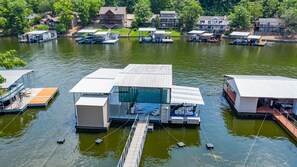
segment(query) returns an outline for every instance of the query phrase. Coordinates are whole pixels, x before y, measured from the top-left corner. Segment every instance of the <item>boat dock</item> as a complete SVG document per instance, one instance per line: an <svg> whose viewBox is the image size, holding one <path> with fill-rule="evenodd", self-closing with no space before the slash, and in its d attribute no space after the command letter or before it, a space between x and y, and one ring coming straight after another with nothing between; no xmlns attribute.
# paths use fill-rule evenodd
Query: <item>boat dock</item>
<svg viewBox="0 0 297 167"><path fill-rule="evenodd" d="M27 88L21 92L22 96L23 97L20 97L11 104L1 111L0 112L1 113L15 113L22 112L28 108L29 107L46 107L53 97L57 94L58 90L58 88L30 88L32 89Z"/></svg>
<svg viewBox="0 0 297 167"><path fill-rule="evenodd" d="M147 115L145 119L138 120L139 117L137 116L132 126L132 128L129 135L123 151L119 161L117 167L138 167L141 159L144 144L146 137L146 136L148 129L149 119L149 115Z"/></svg>

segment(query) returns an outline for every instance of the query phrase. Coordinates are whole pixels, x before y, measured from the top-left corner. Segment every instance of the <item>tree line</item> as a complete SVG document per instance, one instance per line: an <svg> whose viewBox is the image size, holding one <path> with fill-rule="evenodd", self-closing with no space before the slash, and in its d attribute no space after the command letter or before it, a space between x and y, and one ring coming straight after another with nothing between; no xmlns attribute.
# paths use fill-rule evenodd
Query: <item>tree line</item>
<svg viewBox="0 0 297 167"><path fill-rule="evenodd" d="M58 17L61 23L57 28L61 31L65 31L70 28L73 17L73 12L77 12L80 18L82 26L90 23L91 19L97 14L101 6L127 6L127 13L133 13L137 16L133 26L142 26L154 12L156 14L163 10L173 10L179 13L180 19L180 26L182 31L187 31L193 28L195 23L200 15L227 15L230 22L230 26L235 29L242 30L248 30L252 22L261 17L267 18L274 17L280 18L284 20L284 25L289 33L297 33L297 0L210 0L129 0L48 0L0 0L0 28L3 29L6 34L16 35L24 32L29 27L38 22L39 18L32 21L28 19L29 14L34 13L40 13L50 12Z"/></svg>

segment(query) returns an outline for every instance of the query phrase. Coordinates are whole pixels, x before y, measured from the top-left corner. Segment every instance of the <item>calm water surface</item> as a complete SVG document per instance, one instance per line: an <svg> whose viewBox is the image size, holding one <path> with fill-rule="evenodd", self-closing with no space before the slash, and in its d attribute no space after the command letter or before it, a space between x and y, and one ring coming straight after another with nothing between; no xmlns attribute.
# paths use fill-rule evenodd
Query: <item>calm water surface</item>
<svg viewBox="0 0 297 167"><path fill-rule="evenodd" d="M175 84L199 87L204 97L205 105L202 110L202 127L190 129L167 127L156 127L153 133L148 133L141 161L141 166L171 166L175 167L186 166L245 166L297 166L297 143L278 125L272 121L265 121L260 131L262 120L240 120L235 118L230 111L226 109L226 102L222 96L222 80L224 74L248 74L279 75L297 78L297 44L285 44L275 43L274 46L257 47L229 46L227 40L219 44L197 43L188 43L181 39L176 39L173 44L139 44L136 39L131 40L123 39L116 45L76 45L74 39L60 39L42 44L18 44L16 39L0 39L0 52L16 49L21 57L29 63L26 69L34 69L30 84L34 87L48 87L52 86L59 87L60 92L52 104L45 109L28 110L19 116L13 115L0 116L0 166L6 167L13 166L100 166L104 167L115 166L120 156L130 130L129 126L118 127L114 126L106 133L92 134L75 132L75 121L72 95L68 92L81 78L101 67L110 68L122 68L131 63L160 63L173 65L173 78ZM204 147L208 140L215 145L214 154ZM65 137L66 141L64 145L57 145L55 139L59 137ZM179 149L176 145L177 141L183 141L187 146ZM97 138L104 138L103 144L97 145L93 144Z"/></svg>

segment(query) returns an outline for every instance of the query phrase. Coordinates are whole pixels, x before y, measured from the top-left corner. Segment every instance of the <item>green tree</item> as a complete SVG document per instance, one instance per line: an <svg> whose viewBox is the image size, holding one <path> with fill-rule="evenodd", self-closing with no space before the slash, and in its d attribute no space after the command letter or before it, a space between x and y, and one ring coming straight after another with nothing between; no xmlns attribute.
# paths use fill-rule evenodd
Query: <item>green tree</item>
<svg viewBox="0 0 297 167"><path fill-rule="evenodd" d="M74 16L73 15L73 3L69 0L60 0L56 2L55 1L54 8L54 9L61 23L65 25L67 29L71 27L71 22Z"/></svg>
<svg viewBox="0 0 297 167"><path fill-rule="evenodd" d="M189 31L193 29L195 24L197 21L200 15L203 11L201 7L199 2L194 0L185 0L183 4L182 3L182 8L180 12L179 11L180 17L180 25L183 31Z"/></svg>
<svg viewBox="0 0 297 167"><path fill-rule="evenodd" d="M49 26L48 25L40 24L42 25L37 25L39 26L35 29L40 30L48 30L49 28Z"/></svg>
<svg viewBox="0 0 297 167"><path fill-rule="evenodd" d="M27 17L31 12L27 6L27 2L24 0L0 0L0 5L1 3L0 10L0 26L4 29L5 33L12 35L16 35L20 33L23 33L25 28L28 24L28 20Z"/></svg>
<svg viewBox="0 0 297 167"><path fill-rule="evenodd" d="M56 1L57 0L40 0L38 7L38 11L41 13L48 12L53 12L54 10L54 5Z"/></svg>
<svg viewBox="0 0 297 167"><path fill-rule="evenodd" d="M280 6L279 0L262 0L263 12L263 17L267 18L276 17L277 15L278 10L279 8L279 4Z"/></svg>
<svg viewBox="0 0 297 167"><path fill-rule="evenodd" d="M152 12L156 14L163 10L167 10L167 7L170 6L171 1L169 0L161 0L163 1L157 0L150 0L151 4L151 8Z"/></svg>
<svg viewBox="0 0 297 167"><path fill-rule="evenodd" d="M240 30L248 30L250 26L251 15L247 8L245 6L241 5L238 5L234 7L234 11L231 13L230 14L228 18L230 21L230 27L233 28Z"/></svg>
<svg viewBox="0 0 297 167"><path fill-rule="evenodd" d="M283 25L285 28L286 32L292 35L296 35L297 33L297 0L285 0L281 3L280 7L280 11L281 17L283 21Z"/></svg>
<svg viewBox="0 0 297 167"><path fill-rule="evenodd" d="M27 0L28 6L34 13L39 13L40 11L39 10L39 6L40 0Z"/></svg>
<svg viewBox="0 0 297 167"><path fill-rule="evenodd" d="M138 25L139 26L143 26L147 20L148 18L152 16L152 13L150 7L150 1L148 0L139 0L137 4L134 7L135 19Z"/></svg>
<svg viewBox="0 0 297 167"><path fill-rule="evenodd" d="M63 33L67 32L67 29L65 25L61 23L62 24L55 25L54 27L59 34L63 34Z"/></svg>
<svg viewBox="0 0 297 167"><path fill-rule="evenodd" d="M98 12L102 4L102 0L75 0L74 3L74 8L79 15L80 19L82 23L82 25L87 25L89 23L91 18L95 16Z"/></svg>
<svg viewBox="0 0 297 167"><path fill-rule="evenodd" d="M250 13L251 17L250 16L250 21L254 21L260 17L262 16L263 12L262 13L263 8L262 6L262 2L258 0L254 1L245 0L241 0L239 4L240 5L247 8Z"/></svg>
<svg viewBox="0 0 297 167"><path fill-rule="evenodd" d="M21 59L15 56L16 52L15 50L12 50L8 51L4 53L0 53L0 67L4 67L6 69L12 69L14 67L24 66L28 63L25 62ZM3 78L0 74L0 84L4 82L5 82L5 78Z"/></svg>

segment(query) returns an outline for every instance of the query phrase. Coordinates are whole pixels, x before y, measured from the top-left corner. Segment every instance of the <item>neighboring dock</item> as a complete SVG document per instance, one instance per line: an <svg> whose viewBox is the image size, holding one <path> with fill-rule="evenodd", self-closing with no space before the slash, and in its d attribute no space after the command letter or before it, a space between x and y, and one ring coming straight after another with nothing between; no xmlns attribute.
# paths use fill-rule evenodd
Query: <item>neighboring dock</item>
<svg viewBox="0 0 297 167"><path fill-rule="evenodd" d="M57 94L58 90L58 88L32 88L30 89L28 88L21 92L23 95L24 96L20 99L16 100L0 112L1 113L15 113L22 112L28 108L29 107L46 107L53 97Z"/></svg>

